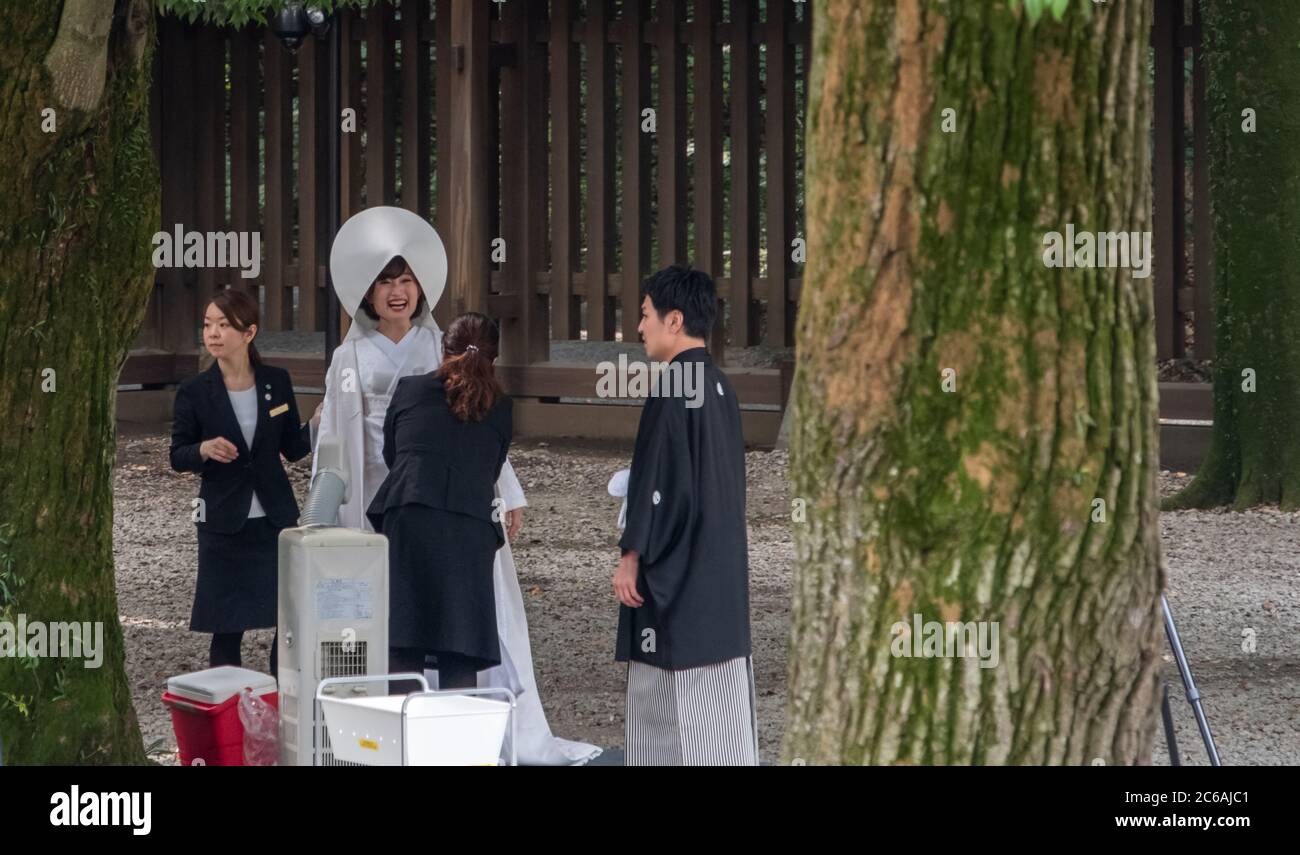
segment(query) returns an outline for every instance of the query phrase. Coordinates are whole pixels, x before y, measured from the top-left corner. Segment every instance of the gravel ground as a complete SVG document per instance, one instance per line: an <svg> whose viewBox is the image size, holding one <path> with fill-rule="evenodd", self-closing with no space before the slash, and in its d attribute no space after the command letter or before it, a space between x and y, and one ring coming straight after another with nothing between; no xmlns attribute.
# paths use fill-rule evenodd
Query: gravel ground
<svg viewBox="0 0 1300 855"><path fill-rule="evenodd" d="M1296 530L1300 515L1265 510L1243 513L1184 512L1163 514L1161 524L1170 574L1169 598L1224 761L1236 764L1300 764L1300 559ZM527 608L539 687L555 733L607 746L621 746L624 669L611 661L617 610L607 585L614 561L618 504L604 492L609 475L626 465L631 448L625 444L520 442L512 450L512 460L531 502L515 555ZM187 631L193 594L196 541L189 503L197 493L197 476L170 471L164 435L121 435L115 479L115 546L119 603L127 647L128 674L146 744L161 763L177 763L169 717L159 700L168 676L206 667L208 637ZM770 761L776 757L783 729L792 550L785 454L759 451L748 453L752 617L761 753ZM1173 696L1178 742L1187 763L1205 763L1193 720L1178 690ZM264 671L272 633L269 629L245 635L244 664ZM304 497L310 468L305 460L288 468L300 500ZM1161 473L1162 490L1168 492L1187 478L1179 473ZM1152 761L1168 763L1161 735ZM1166 677L1179 686L1170 656ZM1256 644L1249 654L1245 629Z"/></svg>
<svg viewBox="0 0 1300 855"><path fill-rule="evenodd" d="M1186 382L1207 383L1212 381L1213 364L1211 360L1196 360L1187 358L1161 360L1157 365L1157 374L1159 382Z"/></svg>

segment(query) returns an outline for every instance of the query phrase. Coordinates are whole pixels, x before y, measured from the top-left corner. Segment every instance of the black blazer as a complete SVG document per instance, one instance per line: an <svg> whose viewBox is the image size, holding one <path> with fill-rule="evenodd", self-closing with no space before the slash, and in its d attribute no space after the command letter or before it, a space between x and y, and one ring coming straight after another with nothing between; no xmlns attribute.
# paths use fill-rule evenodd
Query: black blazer
<svg viewBox="0 0 1300 855"><path fill-rule="evenodd" d="M277 528L296 526L299 509L279 455L296 462L310 452L310 443L302 429L289 374L285 369L264 365L254 367L258 406L258 421L251 450L246 445L218 365L215 361L209 369L183 382L176 392L170 455L173 470L202 473L199 498L204 501L206 520L196 523L200 529L221 533L238 532L245 523L254 488L268 519ZM204 461L199 454L200 442L221 436L233 443L240 453L233 462Z"/></svg>
<svg viewBox="0 0 1300 855"><path fill-rule="evenodd" d="M494 521L494 488L512 440L512 400L503 394L481 422L463 422L450 410L443 379L432 373L400 378L385 417L383 458L390 471L366 512L377 531L382 530L382 516L387 509L405 504L417 504L458 513L486 521L497 529L498 547L505 542L498 512Z"/></svg>

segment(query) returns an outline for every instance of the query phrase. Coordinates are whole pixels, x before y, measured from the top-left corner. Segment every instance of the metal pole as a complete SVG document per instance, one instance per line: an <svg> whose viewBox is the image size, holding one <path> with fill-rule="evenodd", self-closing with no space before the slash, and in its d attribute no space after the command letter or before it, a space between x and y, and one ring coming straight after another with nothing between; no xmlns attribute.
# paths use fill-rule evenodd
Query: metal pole
<svg viewBox="0 0 1300 855"><path fill-rule="evenodd" d="M1169 697L1169 687L1167 682L1162 684L1162 698L1161 709L1164 728L1171 766L1177 767L1182 765L1177 745Z"/></svg>
<svg viewBox="0 0 1300 855"><path fill-rule="evenodd" d="M1201 703L1201 696L1195 684L1178 634L1167 598L1162 594L1161 601L1167 635L1177 663L1186 692L1187 699L1191 705L1212 766L1222 766L1210 729L1209 724Z"/></svg>

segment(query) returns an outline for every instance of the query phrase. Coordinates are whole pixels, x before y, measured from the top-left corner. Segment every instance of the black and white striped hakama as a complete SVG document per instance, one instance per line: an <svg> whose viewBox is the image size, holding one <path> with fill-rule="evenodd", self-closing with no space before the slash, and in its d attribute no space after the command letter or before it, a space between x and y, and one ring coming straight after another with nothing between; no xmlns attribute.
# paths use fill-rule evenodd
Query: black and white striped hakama
<svg viewBox="0 0 1300 855"><path fill-rule="evenodd" d="M724 662L682 670L663 669L633 660L628 663L626 738L626 766L663 765L758 765L757 726L752 662L751 657L739 657Z"/></svg>

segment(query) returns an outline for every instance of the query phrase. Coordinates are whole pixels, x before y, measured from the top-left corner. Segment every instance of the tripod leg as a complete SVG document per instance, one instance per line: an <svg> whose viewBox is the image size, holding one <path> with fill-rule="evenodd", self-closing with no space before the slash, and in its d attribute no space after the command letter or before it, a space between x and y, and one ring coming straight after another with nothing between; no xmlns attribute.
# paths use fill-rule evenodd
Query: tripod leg
<svg viewBox="0 0 1300 855"><path fill-rule="evenodd" d="M1162 716L1171 766L1182 766L1176 741L1169 695L1169 687L1166 682L1162 688L1162 702L1161 706Z"/></svg>
<svg viewBox="0 0 1300 855"><path fill-rule="evenodd" d="M1220 766L1221 762L1213 736L1201 702L1201 696L1195 684L1166 596L1162 593L1161 601L1166 631L1186 692L1187 698L1192 707L1211 766Z"/></svg>

